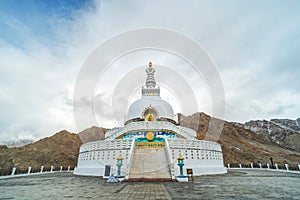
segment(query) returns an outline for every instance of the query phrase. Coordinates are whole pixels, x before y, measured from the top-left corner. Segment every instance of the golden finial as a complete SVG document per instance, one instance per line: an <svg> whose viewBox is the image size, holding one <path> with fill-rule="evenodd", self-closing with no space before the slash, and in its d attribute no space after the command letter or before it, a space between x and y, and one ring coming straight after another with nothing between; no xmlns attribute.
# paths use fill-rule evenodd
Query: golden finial
<svg viewBox="0 0 300 200"><path fill-rule="evenodd" d="M180 153L177 159L178 160L184 160L184 158Z"/></svg>
<svg viewBox="0 0 300 200"><path fill-rule="evenodd" d="M117 159L118 160L123 160L122 155L120 153Z"/></svg>
<svg viewBox="0 0 300 200"><path fill-rule="evenodd" d="M152 66L152 62L149 62L148 66L151 68Z"/></svg>

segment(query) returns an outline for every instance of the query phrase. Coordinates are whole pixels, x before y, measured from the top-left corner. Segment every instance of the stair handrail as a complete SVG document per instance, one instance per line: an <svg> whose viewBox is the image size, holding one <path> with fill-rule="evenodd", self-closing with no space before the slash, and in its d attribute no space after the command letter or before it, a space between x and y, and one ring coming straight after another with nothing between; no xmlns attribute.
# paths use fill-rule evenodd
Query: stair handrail
<svg viewBox="0 0 300 200"><path fill-rule="evenodd" d="M135 138L132 138L132 141L130 150L128 155L127 170L126 174L125 179L129 179L129 176L131 164L134 151L135 147Z"/></svg>
<svg viewBox="0 0 300 200"><path fill-rule="evenodd" d="M174 163L172 159L172 156L171 156L169 144L167 139L165 137L165 149L167 154L168 162L169 169L171 174L171 178L174 179L175 179L174 168Z"/></svg>

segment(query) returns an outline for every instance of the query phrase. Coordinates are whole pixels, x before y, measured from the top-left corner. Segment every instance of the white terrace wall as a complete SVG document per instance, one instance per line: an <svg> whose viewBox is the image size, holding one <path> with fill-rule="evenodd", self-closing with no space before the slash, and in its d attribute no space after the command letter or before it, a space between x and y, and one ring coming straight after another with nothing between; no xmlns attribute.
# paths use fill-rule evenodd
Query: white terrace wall
<svg viewBox="0 0 300 200"><path fill-rule="evenodd" d="M216 174L226 173L227 169L224 167L222 153L220 144L214 142L201 140L168 140L169 145L172 158L172 162L174 165L174 170L175 176L179 176L179 168L177 164L177 159L180 153L184 158L184 162L185 164L183 168L184 169L184 173L186 176L186 169L193 169L193 175Z"/></svg>
<svg viewBox="0 0 300 200"><path fill-rule="evenodd" d="M122 174L126 173L128 163L131 144L133 140L110 140L108 141L99 141L91 142L84 144L80 147L78 162L78 165L76 169L74 169L74 174L81 175L99 176L103 176L104 174L105 165L111 165L112 170L116 171L117 167L117 157L121 154L123 159Z"/></svg>

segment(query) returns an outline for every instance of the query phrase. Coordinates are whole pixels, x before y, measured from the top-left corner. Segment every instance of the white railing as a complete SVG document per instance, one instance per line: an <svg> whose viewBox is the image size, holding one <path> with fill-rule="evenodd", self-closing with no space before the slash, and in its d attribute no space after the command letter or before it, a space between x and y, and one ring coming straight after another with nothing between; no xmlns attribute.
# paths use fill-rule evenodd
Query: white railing
<svg viewBox="0 0 300 200"><path fill-rule="evenodd" d="M135 139L133 139L131 145L131 146L128 157L127 165L126 170L127 168L125 179L129 179L129 175L130 171L131 163L134 152L135 146Z"/></svg>
<svg viewBox="0 0 300 200"><path fill-rule="evenodd" d="M228 163L227 165L227 169L234 169L234 170L238 169L251 170L251 169L256 170L265 170L274 171L287 172L296 173L300 174L300 165L299 163L296 167L294 166L292 170L288 164L286 164L279 166L276 162L273 167L272 165L271 167L270 163L264 164L260 163L256 164L250 163L251 164L246 164L238 163L240 164L234 163L236 164Z"/></svg>
<svg viewBox="0 0 300 200"><path fill-rule="evenodd" d="M51 166L49 170L45 170L44 166L41 166L38 170L36 169L35 168L34 173L32 169L34 169L33 168L29 166L27 169L27 171L22 170L23 173L18 173L18 169L15 167L12 168L10 175L8 175L0 176L0 179L4 179L20 177L32 175L37 175L50 173L65 172L73 172L73 171L69 165L66 170L65 168L64 170L63 166L61 166L58 168L54 168L54 166Z"/></svg>
<svg viewBox="0 0 300 200"><path fill-rule="evenodd" d="M174 168L174 160L173 162L172 157L171 155L169 146L168 142L169 141L165 139L165 150L167 154L169 169L171 174L171 178L174 179L175 179Z"/></svg>
<svg viewBox="0 0 300 200"><path fill-rule="evenodd" d="M196 135L196 131L192 129L180 126L177 126L169 122L161 121L157 121L153 122L134 122L130 123L123 127L115 128L117 129L112 129L106 132L106 139L114 139L118 137L118 136L127 132L136 131L141 131L146 130L144 131L151 130L163 130L172 131L179 134L188 139L195 139Z"/></svg>
<svg viewBox="0 0 300 200"><path fill-rule="evenodd" d="M110 149L114 150L115 149L129 149L131 145L132 141L131 139L126 139L122 140L107 140L90 142L85 144L81 145L79 154L80 153L96 150L102 150L106 149L110 150Z"/></svg>
<svg viewBox="0 0 300 200"><path fill-rule="evenodd" d="M221 145L215 142L203 140L184 140L168 139L169 146L172 150L172 148L189 149L193 149L208 150L217 151L221 152Z"/></svg>

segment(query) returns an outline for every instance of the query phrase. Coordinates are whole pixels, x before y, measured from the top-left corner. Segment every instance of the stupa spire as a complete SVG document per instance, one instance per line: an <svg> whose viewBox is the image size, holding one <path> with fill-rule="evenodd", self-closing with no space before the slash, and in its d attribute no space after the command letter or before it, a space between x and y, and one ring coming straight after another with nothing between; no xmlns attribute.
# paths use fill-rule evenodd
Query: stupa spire
<svg viewBox="0 0 300 200"><path fill-rule="evenodd" d="M156 71L154 67L152 66L152 62L150 62L149 61L148 66L145 71L146 71L147 75L146 80L146 88L142 87L142 95L145 96L159 96L160 94L160 88L158 87L156 87L156 82L154 76L155 71Z"/></svg>
<svg viewBox="0 0 300 200"><path fill-rule="evenodd" d="M149 88L155 88L156 84L154 76L155 70L156 69L152 67L152 62L149 62L148 66L149 67L145 70L147 74L146 83L146 87Z"/></svg>

